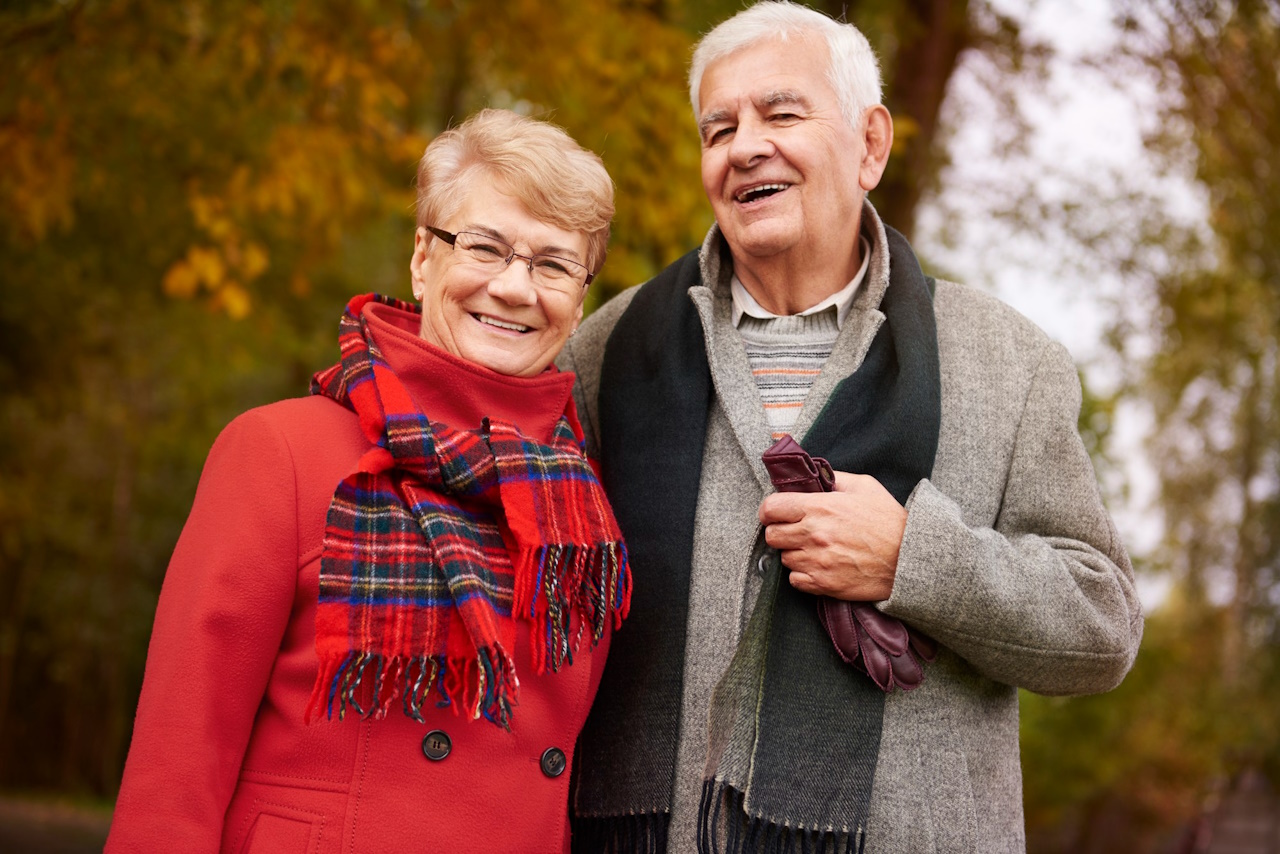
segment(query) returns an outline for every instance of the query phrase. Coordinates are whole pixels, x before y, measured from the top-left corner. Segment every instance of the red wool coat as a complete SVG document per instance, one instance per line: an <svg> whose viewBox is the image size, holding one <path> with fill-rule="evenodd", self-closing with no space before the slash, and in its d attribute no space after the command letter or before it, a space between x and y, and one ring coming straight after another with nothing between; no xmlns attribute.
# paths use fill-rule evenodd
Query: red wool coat
<svg viewBox="0 0 1280 854"><path fill-rule="evenodd" d="M538 676L532 666L526 632L518 631L515 658L520 687L510 732L452 709L425 709L426 725L407 718L396 705L384 720L302 721L317 673L314 625L324 521L335 488L368 447L353 413L325 397L281 401L243 414L222 431L208 458L191 513L169 566L158 605L132 741L106 852L252 852L325 854L379 852L567 852L569 769L575 742L597 689L609 638L591 652L584 643L570 666ZM502 376L442 353L417 337L417 316L373 303L364 310L388 361L428 415L457 428L475 429L485 414L501 418L544 440L570 403L573 374L551 372L525 379Z"/></svg>

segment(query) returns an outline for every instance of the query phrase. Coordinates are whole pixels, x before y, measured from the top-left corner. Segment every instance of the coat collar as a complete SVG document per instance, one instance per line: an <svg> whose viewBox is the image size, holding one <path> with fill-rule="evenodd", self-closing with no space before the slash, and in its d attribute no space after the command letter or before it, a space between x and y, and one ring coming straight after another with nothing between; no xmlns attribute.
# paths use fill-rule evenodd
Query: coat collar
<svg viewBox="0 0 1280 854"><path fill-rule="evenodd" d="M728 418L735 437L763 490L773 490L760 456L774 441L765 417L763 406L742 341L732 322L732 299L730 285L734 269L730 250L717 224L712 225L698 253L702 284L688 289L701 321L716 398ZM887 238L882 220L869 201L864 201L861 228L872 249L864 286L860 288L828 360L810 390L792 431L796 437L803 437L814 424L838 383L858 369L885 318L879 307L890 282L890 265Z"/></svg>

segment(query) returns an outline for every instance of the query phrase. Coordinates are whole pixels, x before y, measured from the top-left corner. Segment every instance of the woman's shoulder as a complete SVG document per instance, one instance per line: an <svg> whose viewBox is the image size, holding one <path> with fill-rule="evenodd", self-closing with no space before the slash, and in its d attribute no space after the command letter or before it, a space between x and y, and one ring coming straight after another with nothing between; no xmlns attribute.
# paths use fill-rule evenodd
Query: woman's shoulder
<svg viewBox="0 0 1280 854"><path fill-rule="evenodd" d="M284 400L248 410L229 423L212 446L201 483L219 484L226 481L244 484L248 478L260 489L282 498L290 495L296 504L300 554L306 553L323 535L325 514L337 484L353 471L370 444L362 434L356 414L328 398L315 396Z"/></svg>
<svg viewBox="0 0 1280 854"><path fill-rule="evenodd" d="M355 413L330 398L320 395L308 395L303 397L287 398L246 410L230 423L242 421L250 424L269 425L281 429L301 429L318 420L328 424L339 423L348 420L355 422Z"/></svg>
<svg viewBox="0 0 1280 854"><path fill-rule="evenodd" d="M290 446L306 445L318 441L323 442L347 435L360 436L358 420L354 413L329 398L318 395L290 398L249 409L232 420L223 430L218 440L233 436L242 440L257 440L265 442L283 442Z"/></svg>
<svg viewBox="0 0 1280 854"><path fill-rule="evenodd" d="M282 400L250 409L235 418L221 431L210 453L210 461L229 458L239 465L261 465L276 468L291 468L303 477L318 468L325 469L325 481L329 479L328 468L347 468L367 450L369 443L363 437L356 414L330 399L318 396Z"/></svg>

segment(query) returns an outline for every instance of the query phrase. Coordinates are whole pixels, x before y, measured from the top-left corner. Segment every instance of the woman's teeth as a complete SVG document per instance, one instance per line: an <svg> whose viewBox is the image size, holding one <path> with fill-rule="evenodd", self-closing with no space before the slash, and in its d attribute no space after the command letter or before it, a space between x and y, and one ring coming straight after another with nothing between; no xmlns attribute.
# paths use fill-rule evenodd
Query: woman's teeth
<svg viewBox="0 0 1280 854"><path fill-rule="evenodd" d="M485 315L479 314L473 316L478 320L483 323L501 328L523 333L529 331L530 327L504 321Z"/></svg>

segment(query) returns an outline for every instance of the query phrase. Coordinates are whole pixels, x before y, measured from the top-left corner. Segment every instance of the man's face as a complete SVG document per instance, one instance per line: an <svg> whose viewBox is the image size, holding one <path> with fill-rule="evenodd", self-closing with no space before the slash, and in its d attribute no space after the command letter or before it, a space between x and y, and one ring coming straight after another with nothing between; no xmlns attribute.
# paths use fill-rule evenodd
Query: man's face
<svg viewBox="0 0 1280 854"><path fill-rule="evenodd" d="M848 239L859 216L864 188L860 186L860 166L866 153L863 138L846 123L826 74L829 53L824 41L810 36L787 40L767 39L711 64L704 73L700 93L703 186L724 236L738 261L776 257L782 253L824 253Z"/></svg>

